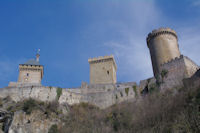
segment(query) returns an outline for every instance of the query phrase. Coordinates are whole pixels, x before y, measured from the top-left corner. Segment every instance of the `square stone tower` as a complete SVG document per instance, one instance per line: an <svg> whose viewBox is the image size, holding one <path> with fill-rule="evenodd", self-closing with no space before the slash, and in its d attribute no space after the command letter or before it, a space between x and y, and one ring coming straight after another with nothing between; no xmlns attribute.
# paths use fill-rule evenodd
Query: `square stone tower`
<svg viewBox="0 0 200 133"><path fill-rule="evenodd" d="M40 65L39 60L40 55L37 52L36 57L36 59L31 59L26 62L22 64L19 64L19 71L18 82L11 82L10 81L9 86L32 86L37 85L41 86L41 82L43 77L44 69L42 65Z"/></svg>
<svg viewBox="0 0 200 133"><path fill-rule="evenodd" d="M117 82L116 75L117 67L113 56L111 55L112 56L107 56L95 58L89 59L88 61L90 65L90 84L115 84Z"/></svg>
<svg viewBox="0 0 200 133"><path fill-rule="evenodd" d="M24 63L25 64L20 64L19 67L19 72L18 83L24 83L41 84L41 81L43 77L43 67L44 66L40 65L39 60L39 56L41 55L37 54L36 57L36 61L35 59L31 59Z"/></svg>

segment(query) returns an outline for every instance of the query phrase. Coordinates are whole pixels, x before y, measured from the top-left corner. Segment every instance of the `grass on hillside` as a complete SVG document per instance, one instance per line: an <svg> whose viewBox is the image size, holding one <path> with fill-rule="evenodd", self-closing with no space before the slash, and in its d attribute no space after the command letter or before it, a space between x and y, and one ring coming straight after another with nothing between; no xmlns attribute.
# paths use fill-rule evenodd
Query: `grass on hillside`
<svg viewBox="0 0 200 133"><path fill-rule="evenodd" d="M71 106L69 114L64 120L65 125L59 129L59 133L67 133L71 132L76 133L200 133L200 88L188 90L183 88L176 93L173 91L168 91L162 94L157 92L150 94L145 96L143 100L136 102L122 103L118 105L115 105L105 110L101 110L91 105L83 103L82 104Z"/></svg>

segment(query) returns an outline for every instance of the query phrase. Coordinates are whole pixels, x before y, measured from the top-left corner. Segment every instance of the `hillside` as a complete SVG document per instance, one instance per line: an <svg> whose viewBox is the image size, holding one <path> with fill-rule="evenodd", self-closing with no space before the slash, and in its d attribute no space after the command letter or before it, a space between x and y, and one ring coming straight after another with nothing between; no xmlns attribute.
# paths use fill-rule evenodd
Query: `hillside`
<svg viewBox="0 0 200 133"><path fill-rule="evenodd" d="M142 97L135 101L124 102L102 110L95 106L86 103L82 103L70 106L68 105L59 105L57 101L51 102L42 102L31 99L25 100L17 103L13 101L8 97L0 100L1 110L1 124L2 132L17 133L26 133L24 132L33 133L83 133L132 133L172 133L196 133L200 132L200 87L192 88L184 87L184 88L167 91L165 93L156 91L150 93Z"/></svg>

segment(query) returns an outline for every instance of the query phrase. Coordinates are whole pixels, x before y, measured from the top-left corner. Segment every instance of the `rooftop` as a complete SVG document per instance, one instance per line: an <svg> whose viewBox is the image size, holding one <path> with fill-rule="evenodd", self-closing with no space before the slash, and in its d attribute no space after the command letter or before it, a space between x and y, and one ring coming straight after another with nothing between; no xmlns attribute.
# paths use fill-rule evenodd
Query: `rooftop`
<svg viewBox="0 0 200 133"><path fill-rule="evenodd" d="M39 61L36 61L35 59L31 59L26 62L22 64L24 65L40 65Z"/></svg>

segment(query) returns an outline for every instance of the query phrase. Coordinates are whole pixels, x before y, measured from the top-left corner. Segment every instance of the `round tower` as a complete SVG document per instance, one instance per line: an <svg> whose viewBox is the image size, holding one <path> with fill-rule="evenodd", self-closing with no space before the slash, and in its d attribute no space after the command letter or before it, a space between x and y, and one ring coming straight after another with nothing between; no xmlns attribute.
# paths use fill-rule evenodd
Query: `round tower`
<svg viewBox="0 0 200 133"><path fill-rule="evenodd" d="M177 57L180 57L180 53L178 43L178 39L177 35L175 31L169 28L159 28L161 29L154 30L150 33L148 35L147 39L146 39L148 47L149 48L151 57L154 74L155 77L157 77L161 71L161 65Z"/></svg>

